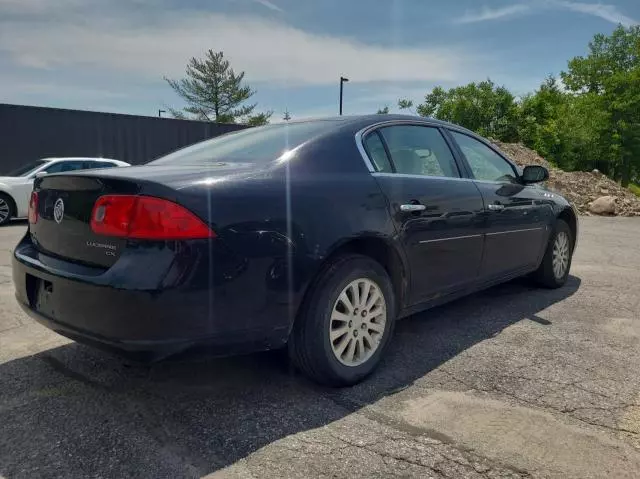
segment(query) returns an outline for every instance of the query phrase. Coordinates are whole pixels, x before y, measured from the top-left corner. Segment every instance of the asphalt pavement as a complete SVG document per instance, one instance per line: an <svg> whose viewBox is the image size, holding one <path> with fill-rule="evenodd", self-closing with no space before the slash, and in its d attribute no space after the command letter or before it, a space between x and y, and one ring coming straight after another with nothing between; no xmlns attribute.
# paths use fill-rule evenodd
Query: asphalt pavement
<svg viewBox="0 0 640 479"><path fill-rule="evenodd" d="M534 477L640 477L640 219L581 218L581 235L568 284L560 290L540 290L523 280L514 281L399 322L393 344L377 373L357 387L336 390L318 387L291 369L281 353L274 352L196 362L165 362L148 367L131 363L61 338L27 318L14 302L9 253L25 230L24 222L0 228L0 478L63 477L67 478L108 477L182 478L187 477L255 478L270 477L442 477L453 478Z"/></svg>

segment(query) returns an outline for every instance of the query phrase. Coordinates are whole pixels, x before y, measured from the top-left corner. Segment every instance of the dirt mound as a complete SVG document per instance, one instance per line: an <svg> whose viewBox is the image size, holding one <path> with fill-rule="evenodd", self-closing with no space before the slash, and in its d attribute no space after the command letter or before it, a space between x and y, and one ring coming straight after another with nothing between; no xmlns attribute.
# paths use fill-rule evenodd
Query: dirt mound
<svg viewBox="0 0 640 479"><path fill-rule="evenodd" d="M501 151L505 153L520 166L533 165L540 165L550 170L554 168L550 163L539 155L534 151L519 143L505 143L495 140L491 140Z"/></svg>
<svg viewBox="0 0 640 479"><path fill-rule="evenodd" d="M493 140L494 144L517 164L523 166L535 164L543 166L549 170L550 178L546 185L551 189L558 192L571 201L582 215L593 215L589 208L589 204L604 196L610 196L614 198L616 215L621 216L640 216L640 198L627 189L595 170L591 172L566 172L553 166L534 151L521 144L505 143Z"/></svg>

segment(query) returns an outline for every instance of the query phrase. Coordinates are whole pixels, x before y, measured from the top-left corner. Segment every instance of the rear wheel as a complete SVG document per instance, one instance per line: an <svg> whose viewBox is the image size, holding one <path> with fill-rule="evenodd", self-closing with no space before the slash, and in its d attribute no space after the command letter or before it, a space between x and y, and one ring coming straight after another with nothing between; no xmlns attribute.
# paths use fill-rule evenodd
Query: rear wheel
<svg viewBox="0 0 640 479"><path fill-rule="evenodd" d="M326 268L320 277L294 326L289 342L289 354L294 364L315 381L329 386L343 386L355 384L363 379L376 368L392 334L395 317L395 300L390 279L382 266L366 256L351 255L339 258Z"/></svg>
<svg viewBox="0 0 640 479"><path fill-rule="evenodd" d="M11 219L14 214L13 209L13 202L11 198L6 194L0 193L0 225L4 225L8 223Z"/></svg>
<svg viewBox="0 0 640 479"><path fill-rule="evenodd" d="M555 230L552 235L546 250L545 255L538 269L534 274L535 280L543 286L550 288L558 288L565 284L568 277L571 264L573 249L573 239L571 230L567 223L562 220L557 220Z"/></svg>

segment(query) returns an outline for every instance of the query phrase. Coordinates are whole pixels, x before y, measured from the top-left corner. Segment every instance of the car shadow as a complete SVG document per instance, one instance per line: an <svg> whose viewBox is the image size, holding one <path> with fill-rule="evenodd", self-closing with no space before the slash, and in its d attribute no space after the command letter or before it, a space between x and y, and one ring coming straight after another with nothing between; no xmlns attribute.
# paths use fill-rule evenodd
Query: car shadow
<svg viewBox="0 0 640 479"><path fill-rule="evenodd" d="M556 290L536 289L523 280L507 283L400 321L393 342L382 364L374 375L355 387L336 390L318 387L293 370L282 352L260 353L241 357L179 362L166 362L148 366L132 364L98 351L73 343L0 364L0 475L8 478L53 476L76 477L165 477L203 476L233 463L266 445L292 434L326 425L411 384L452 358L480 342L493 337L513 323L530 320L547 327L551 322L537 316L538 312L574 294L580 286L580 278L571 276L566 286Z"/></svg>

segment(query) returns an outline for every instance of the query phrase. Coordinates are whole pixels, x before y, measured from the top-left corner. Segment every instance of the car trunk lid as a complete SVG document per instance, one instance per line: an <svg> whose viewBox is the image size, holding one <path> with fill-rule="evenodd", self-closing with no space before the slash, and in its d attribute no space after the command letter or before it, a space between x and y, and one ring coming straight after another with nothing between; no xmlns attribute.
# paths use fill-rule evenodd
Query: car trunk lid
<svg viewBox="0 0 640 479"><path fill-rule="evenodd" d="M97 266L108 267L116 262L126 244L126 238L108 238L94 234L90 225L91 215L95 201L101 196L108 193L135 194L139 191L140 185L133 181L107 181L97 178L74 176L53 176L44 178L36 189L38 196L38 217L36 222L30 225L31 239L39 250L59 257Z"/></svg>
<svg viewBox="0 0 640 479"><path fill-rule="evenodd" d="M130 239L96 234L91 227L91 218L95 202L103 195L145 195L164 199L181 204L190 199L184 192L188 187L200 184L208 188L222 180L249 176L261 168L255 164L217 162L210 165L178 166L169 165L129 167L51 175L36 180L35 189L38 195L38 218L36 224L30 224L30 234L35 245L42 252L80 263L108 268L115 263Z"/></svg>

